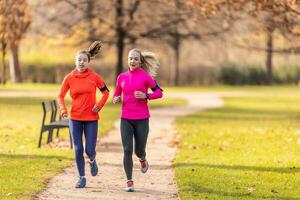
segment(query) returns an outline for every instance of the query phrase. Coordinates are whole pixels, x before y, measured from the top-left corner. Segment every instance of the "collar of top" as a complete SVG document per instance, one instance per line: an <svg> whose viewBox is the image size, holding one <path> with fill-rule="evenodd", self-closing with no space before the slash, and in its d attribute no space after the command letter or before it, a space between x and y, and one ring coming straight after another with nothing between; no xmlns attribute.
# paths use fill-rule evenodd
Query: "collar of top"
<svg viewBox="0 0 300 200"><path fill-rule="evenodd" d="M90 76L91 71L88 67L84 72L80 72L75 68L72 72L73 75L77 78L84 78L88 76L89 74Z"/></svg>
<svg viewBox="0 0 300 200"><path fill-rule="evenodd" d="M131 71L129 67L128 68L128 72L131 73L136 73L143 70L141 67L138 67L132 71Z"/></svg>

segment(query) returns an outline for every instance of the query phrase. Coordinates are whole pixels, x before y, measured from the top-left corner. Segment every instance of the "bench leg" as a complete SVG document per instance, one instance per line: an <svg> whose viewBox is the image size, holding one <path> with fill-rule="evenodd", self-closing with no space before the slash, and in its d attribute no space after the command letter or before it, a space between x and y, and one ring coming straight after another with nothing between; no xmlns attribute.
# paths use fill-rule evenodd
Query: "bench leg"
<svg viewBox="0 0 300 200"><path fill-rule="evenodd" d="M41 146L42 139L43 129L41 128L39 139L38 146L39 149Z"/></svg>
<svg viewBox="0 0 300 200"><path fill-rule="evenodd" d="M73 144L72 137L70 129L69 128L69 132L70 142L70 148L73 149Z"/></svg>
<svg viewBox="0 0 300 200"><path fill-rule="evenodd" d="M47 144L51 142L52 142L53 134L53 130L49 130L48 135Z"/></svg>
<svg viewBox="0 0 300 200"><path fill-rule="evenodd" d="M57 128L56 137L59 137L59 128Z"/></svg>

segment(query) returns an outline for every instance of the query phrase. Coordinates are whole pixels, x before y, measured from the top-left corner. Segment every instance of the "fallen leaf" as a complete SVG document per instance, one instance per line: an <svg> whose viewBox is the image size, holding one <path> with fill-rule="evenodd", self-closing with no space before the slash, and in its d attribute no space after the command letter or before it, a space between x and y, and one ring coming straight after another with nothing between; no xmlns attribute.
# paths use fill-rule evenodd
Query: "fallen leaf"
<svg viewBox="0 0 300 200"><path fill-rule="evenodd" d="M292 142L294 140L292 138L288 138L287 140L286 138L287 142Z"/></svg>
<svg viewBox="0 0 300 200"><path fill-rule="evenodd" d="M253 187L249 187L247 190L249 194L252 194L255 190L255 188Z"/></svg>
<svg viewBox="0 0 300 200"><path fill-rule="evenodd" d="M274 189L272 189L271 192L273 193L277 193L279 192Z"/></svg>
<svg viewBox="0 0 300 200"><path fill-rule="evenodd" d="M300 130L299 129L295 131L294 134L296 135L300 135Z"/></svg>

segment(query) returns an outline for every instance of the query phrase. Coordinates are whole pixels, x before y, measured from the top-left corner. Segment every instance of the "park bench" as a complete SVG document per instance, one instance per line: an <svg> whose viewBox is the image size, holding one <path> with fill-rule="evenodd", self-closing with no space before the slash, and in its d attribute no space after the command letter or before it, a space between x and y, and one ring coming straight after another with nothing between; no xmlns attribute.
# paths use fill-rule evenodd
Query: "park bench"
<svg viewBox="0 0 300 200"><path fill-rule="evenodd" d="M53 134L54 130L58 131L56 133L57 138L59 135L59 129L64 128L69 128L69 120L67 119L61 119L61 117L60 117L57 119L58 108L56 100L52 100L48 101L42 101L43 115L42 124L39 138L38 147L40 148L41 146L43 134L44 132L48 132L47 144L53 141ZM70 148L72 148L73 147L71 135L70 131L69 129L70 144ZM49 121L49 123L45 122L48 121Z"/></svg>

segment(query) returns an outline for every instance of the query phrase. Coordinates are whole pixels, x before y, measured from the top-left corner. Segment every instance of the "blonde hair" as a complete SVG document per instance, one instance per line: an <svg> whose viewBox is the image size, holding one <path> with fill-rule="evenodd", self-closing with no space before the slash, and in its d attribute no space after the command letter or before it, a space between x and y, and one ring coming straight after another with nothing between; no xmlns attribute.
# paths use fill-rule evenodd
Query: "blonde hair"
<svg viewBox="0 0 300 200"><path fill-rule="evenodd" d="M100 41L95 41L89 46L88 50L81 50L76 53L76 56L80 55L78 54L83 54L87 55L88 59L89 62L92 59L99 53L102 46L102 42Z"/></svg>
<svg viewBox="0 0 300 200"><path fill-rule="evenodd" d="M147 51L141 51L140 49L134 48L135 49L131 49L130 52L133 51L139 53L141 62L141 67L146 71L153 77L155 77L157 74L158 69L160 66L160 64L156 56L153 52Z"/></svg>

